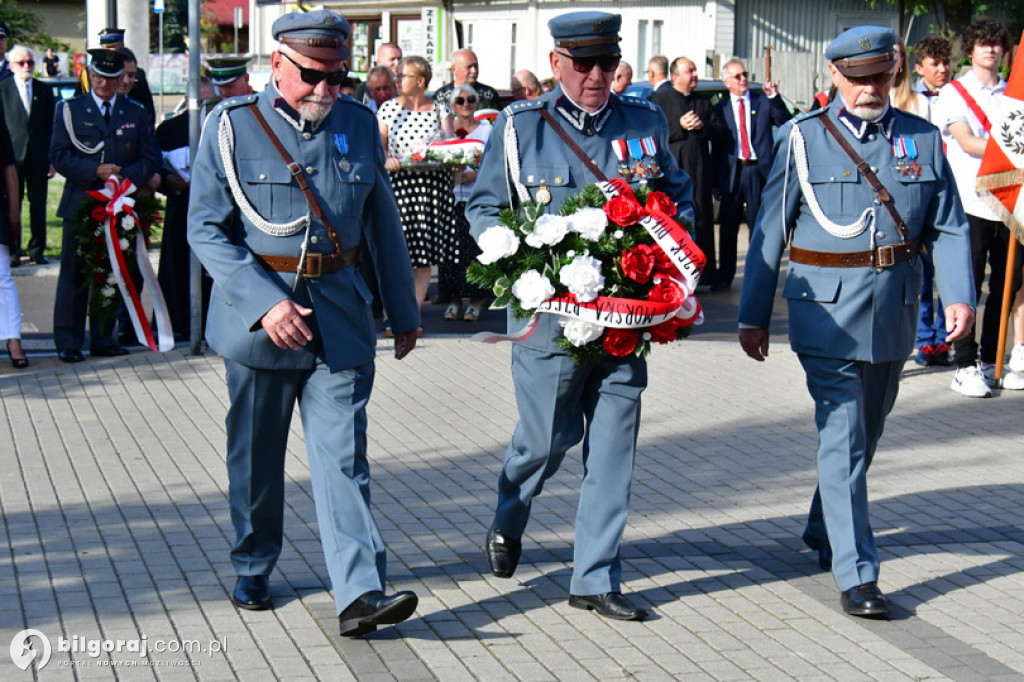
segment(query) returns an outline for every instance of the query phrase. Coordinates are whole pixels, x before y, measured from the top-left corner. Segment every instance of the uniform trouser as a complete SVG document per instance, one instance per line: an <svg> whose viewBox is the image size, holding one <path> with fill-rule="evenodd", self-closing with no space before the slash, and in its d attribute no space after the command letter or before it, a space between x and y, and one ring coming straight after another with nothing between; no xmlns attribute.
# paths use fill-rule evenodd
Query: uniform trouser
<svg viewBox="0 0 1024 682"><path fill-rule="evenodd" d="M1003 223L968 215L971 244L971 255L976 296L979 302L987 263L990 269L988 284L988 293L981 322L980 347L976 337L977 319L968 336L954 343L957 367L971 366L978 360L980 348L980 360L985 363L995 363L999 334L999 330L1010 235L1008 228ZM1021 284L1021 269L1022 265L1021 250L1018 250L1011 292L1011 301Z"/></svg>
<svg viewBox="0 0 1024 682"><path fill-rule="evenodd" d="M753 229L761 203L761 196L765 183L765 179L757 165L739 166L739 176L735 191L724 196L720 202L719 215L719 255L717 284L731 284L734 278L737 266L739 224L744 221L748 224L748 235L752 234Z"/></svg>
<svg viewBox="0 0 1024 682"><path fill-rule="evenodd" d="M29 213L30 237L27 250L29 257L35 260L44 255L46 243L46 223L48 178L46 172L28 174L19 172L20 197L27 195L29 206ZM12 253L20 251L20 249L13 249Z"/></svg>
<svg viewBox="0 0 1024 682"><path fill-rule="evenodd" d="M58 351L80 351L84 343L86 315L89 307L90 283L86 281L76 261L76 243L77 227L73 221L65 219L63 225L61 261L55 296L53 325L55 346ZM115 320L110 320L104 329L94 313L90 318L90 344L93 348L114 345L112 335L115 324Z"/></svg>
<svg viewBox="0 0 1024 682"><path fill-rule="evenodd" d="M517 344L512 349L512 368L519 417L499 479L495 526L510 537L519 538L527 525L533 498L541 492L544 482L559 469L566 451L582 440L583 478L575 527L574 568L569 591L575 595L591 595L620 590L621 564L619 547L627 518L630 490L640 416L640 397L647 384L646 360L635 357L576 365L568 356L530 349Z"/></svg>
<svg viewBox="0 0 1024 682"><path fill-rule="evenodd" d="M843 591L864 583L878 580L879 559L869 519L866 475L884 428L885 419L893 407L899 389L899 377L905 360L874 364L800 354L799 358L804 368L809 391L815 403L815 418L819 436L817 459L818 481L808 517L806 532L822 541L829 541L832 551L832 573L839 589Z"/></svg>
<svg viewBox="0 0 1024 682"><path fill-rule="evenodd" d="M237 575L270 575L282 549L284 502L284 467L287 438L295 402L299 403L306 444L319 531L338 612L366 592L385 589L386 553L382 536L372 516L370 505L370 475L366 452L366 407L374 379L373 363L333 373L321 362L313 370L267 370L251 368L225 359L230 406L226 421L228 440L229 501L236 540L230 554Z"/></svg>

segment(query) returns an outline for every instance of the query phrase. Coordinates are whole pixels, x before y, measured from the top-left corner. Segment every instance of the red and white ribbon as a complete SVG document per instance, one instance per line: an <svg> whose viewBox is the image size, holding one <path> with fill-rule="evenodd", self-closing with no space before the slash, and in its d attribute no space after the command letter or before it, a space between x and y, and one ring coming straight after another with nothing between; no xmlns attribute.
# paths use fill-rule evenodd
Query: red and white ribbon
<svg viewBox="0 0 1024 682"><path fill-rule="evenodd" d="M102 190L88 191L89 195L98 200L107 202L104 208L106 215L104 230L105 241L114 277L125 301L137 338L143 341L151 350L163 352L174 348L174 339L166 303L150 261L139 219L134 210L135 200L129 196L137 189L130 180L109 176ZM136 258L144 283L148 286L159 331L158 338L155 338L138 291L130 274L117 230L117 223L125 216L130 216L137 224L136 249Z"/></svg>

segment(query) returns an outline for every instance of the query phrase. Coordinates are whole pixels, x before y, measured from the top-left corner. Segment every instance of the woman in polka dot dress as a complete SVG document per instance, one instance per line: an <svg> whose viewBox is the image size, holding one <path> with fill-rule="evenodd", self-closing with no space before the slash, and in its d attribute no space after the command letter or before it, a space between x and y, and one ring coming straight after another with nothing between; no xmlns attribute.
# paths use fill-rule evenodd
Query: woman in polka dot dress
<svg viewBox="0 0 1024 682"><path fill-rule="evenodd" d="M426 170L402 167L415 153L424 151L429 142L454 136L452 122L443 105L426 96L426 88L432 76L430 65L422 57L412 56L402 60L397 67L398 97L382 104L378 112L379 127L386 155L386 167L389 171L413 267L417 298L421 305L425 298L431 275L431 266L439 263L453 248L448 242L452 239L454 219L453 185L451 173L444 169ZM385 333L389 330L385 321Z"/></svg>

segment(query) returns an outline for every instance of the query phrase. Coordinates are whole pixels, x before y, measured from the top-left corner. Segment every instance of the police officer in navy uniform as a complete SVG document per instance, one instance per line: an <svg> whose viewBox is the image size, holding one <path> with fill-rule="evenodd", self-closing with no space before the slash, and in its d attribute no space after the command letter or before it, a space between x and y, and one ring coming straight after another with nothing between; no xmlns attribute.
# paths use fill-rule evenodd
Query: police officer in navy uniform
<svg viewBox="0 0 1024 682"><path fill-rule="evenodd" d="M386 595L386 548L371 512L365 410L373 384L375 339L369 290L357 268L361 247L369 251L395 332L395 357L402 358L414 348L419 318L409 259L373 113L354 100L339 96L340 82L347 74L349 23L334 11L287 14L273 22L272 33L281 45L271 56L272 82L264 92L223 101L209 116L194 164L190 203L189 242L215 281L206 328L209 345L225 358L230 404L227 420L230 509L237 537L230 556L238 577L231 599L240 608L259 610L271 605L269 579L282 548L286 440L295 403L300 404L320 532L343 637L362 635L409 618L417 606L417 595L407 591ZM288 165L273 143L275 137L291 161ZM308 183L313 200L306 199L299 181Z"/></svg>
<svg viewBox="0 0 1024 682"><path fill-rule="evenodd" d="M573 575L570 586L570 605L612 618L641 621L648 614L621 594L621 560L619 548L626 519L640 413L640 396L648 381L643 357L609 358L576 366L554 340L559 327L557 317L543 313L536 333L512 347L512 370L520 419L509 446L499 480L497 510L484 547L492 574L510 578L516 569L533 499L559 467L567 450L583 439L584 475L577 517ZM677 165L668 148L668 125L662 112L647 101L611 95L611 84L622 53L618 45L621 15L586 11L561 15L548 22L555 44L550 54L551 67L561 86L537 99L512 103L497 118L467 210L474 237L496 224L500 210L518 207L521 197L548 203L547 210L555 214L564 200L598 179L541 115L546 109L574 143L608 177L618 176L620 166L611 143L652 137L656 146L651 159L630 159L658 169L646 182L671 196L678 208L677 220L693 225L692 183ZM511 332L523 322L509 318ZM635 187L640 177L627 177Z"/></svg>
<svg viewBox="0 0 1024 682"><path fill-rule="evenodd" d="M89 285L80 273L76 257L77 226L70 219L85 198L88 190L100 189L110 176L129 179L137 188L143 189L158 170L160 159L149 115L139 103L128 97L117 95L117 88L124 70L124 55L113 50L91 49L89 71L91 90L67 102L59 102L55 111L50 150L50 162L66 180L56 215L64 219L61 264L55 296L54 319L54 340L61 362L78 362L84 359L81 350L84 341ZM94 315L90 318L90 353L95 356L115 356L127 354L127 350L116 344L113 337L114 323L103 329Z"/></svg>
<svg viewBox="0 0 1024 682"><path fill-rule="evenodd" d="M918 254L923 246L933 255L941 299L946 303L947 343L964 336L972 328L974 299L967 225L937 129L923 119L888 106L897 37L888 27L862 26L845 31L825 51L839 96L826 108L795 118L781 128L747 259L739 311L740 343L750 357L763 362L769 350L769 326L783 251L790 240L789 266L782 295L789 302L789 340L803 367L816 410L818 483L803 540L819 553L819 565L832 571L846 614L880 618L890 611L887 599L878 587L879 559L868 515L866 473L898 390L899 374L914 344L922 272ZM863 175L825 123L865 162ZM881 187L872 190L871 175Z"/></svg>

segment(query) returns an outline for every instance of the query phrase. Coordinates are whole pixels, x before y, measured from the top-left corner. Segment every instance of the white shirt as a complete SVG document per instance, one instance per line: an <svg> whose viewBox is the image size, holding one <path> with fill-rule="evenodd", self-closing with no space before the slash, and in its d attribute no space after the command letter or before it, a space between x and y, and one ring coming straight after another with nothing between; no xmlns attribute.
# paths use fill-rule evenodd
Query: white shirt
<svg viewBox="0 0 1024 682"><path fill-rule="evenodd" d="M31 103L32 99L31 90L31 79L23 80L19 78L14 78L17 82L22 101L27 113L31 114Z"/></svg>
<svg viewBox="0 0 1024 682"><path fill-rule="evenodd" d="M101 116L103 115L104 109L104 100L97 96L94 90L89 90L97 106ZM113 116L114 107L116 101L117 95L116 93L109 99L111 116Z"/></svg>
<svg viewBox="0 0 1024 682"><path fill-rule="evenodd" d="M742 144L740 137L739 112L739 101L744 99L744 115L745 119L744 123L747 134L747 140L750 154L748 160L757 160L757 155L752 142L751 127L751 105L749 91L742 96L729 95L732 108L733 119L736 124L737 136L736 154L738 159L743 159Z"/></svg>
<svg viewBox="0 0 1024 682"><path fill-rule="evenodd" d="M988 134L959 92L952 85L948 84L941 89L936 102L932 103L934 123L938 126L946 143L947 157L951 167L965 212L982 219L997 221L999 217L981 200L976 191L976 182L981 163L981 157L968 154L948 131L949 124L965 120L974 136L987 139ZM991 122L1004 106L1004 92L1006 84L1001 78L996 87L990 88L983 85L971 70L958 80L972 97Z"/></svg>

